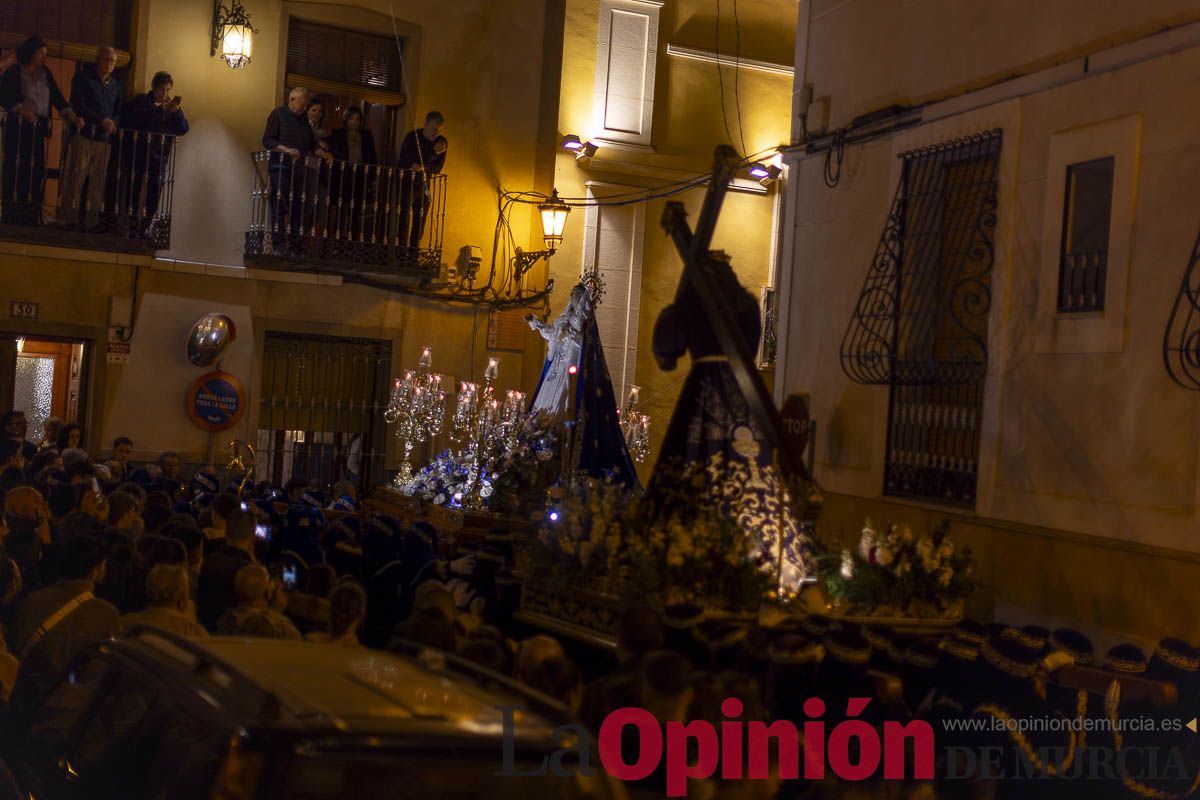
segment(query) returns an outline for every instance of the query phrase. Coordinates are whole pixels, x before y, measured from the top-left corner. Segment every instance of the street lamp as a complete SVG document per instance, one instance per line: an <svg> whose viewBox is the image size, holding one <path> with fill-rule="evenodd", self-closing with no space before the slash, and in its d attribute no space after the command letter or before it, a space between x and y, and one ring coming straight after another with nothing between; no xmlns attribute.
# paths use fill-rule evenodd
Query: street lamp
<svg viewBox="0 0 1200 800"><path fill-rule="evenodd" d="M552 256L563 242L566 220L572 208L560 199L555 188L549 199L537 206L541 217L545 250L529 252L517 247L514 256L514 270L516 278L520 279L538 260Z"/></svg>

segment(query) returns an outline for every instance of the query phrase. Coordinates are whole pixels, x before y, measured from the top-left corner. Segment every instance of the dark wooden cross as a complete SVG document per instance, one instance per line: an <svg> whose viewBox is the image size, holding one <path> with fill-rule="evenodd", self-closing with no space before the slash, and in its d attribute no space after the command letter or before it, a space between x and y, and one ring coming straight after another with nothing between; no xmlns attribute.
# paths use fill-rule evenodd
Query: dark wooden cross
<svg viewBox="0 0 1200 800"><path fill-rule="evenodd" d="M802 521L814 521L822 503L820 491L804 464L798 460L786 445L781 418L741 336L736 322L713 279L711 264L715 257L710 247L729 182L737 170L740 160L734 149L722 144L715 150L713 170L695 230L690 229L683 203L668 201L661 221L662 227L672 239L685 264L675 299L679 300L685 286L690 286L696 292L704 313L714 332L752 415L776 455L778 467L788 485L795 512Z"/></svg>

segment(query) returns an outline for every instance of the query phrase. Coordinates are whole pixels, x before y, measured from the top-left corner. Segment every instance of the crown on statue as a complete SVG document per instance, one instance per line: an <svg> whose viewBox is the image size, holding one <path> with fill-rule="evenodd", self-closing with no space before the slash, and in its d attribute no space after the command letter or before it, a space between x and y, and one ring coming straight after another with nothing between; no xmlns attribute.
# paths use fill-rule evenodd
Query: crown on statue
<svg viewBox="0 0 1200 800"><path fill-rule="evenodd" d="M596 266L586 270L581 277L581 282L588 291L591 297L593 307L598 306L600 303L605 291L605 282Z"/></svg>

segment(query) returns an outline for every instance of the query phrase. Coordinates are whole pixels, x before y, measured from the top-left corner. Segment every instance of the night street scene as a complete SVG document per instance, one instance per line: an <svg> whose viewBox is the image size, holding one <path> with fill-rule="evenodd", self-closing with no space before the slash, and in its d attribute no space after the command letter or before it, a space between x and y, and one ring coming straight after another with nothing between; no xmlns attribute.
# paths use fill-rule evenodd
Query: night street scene
<svg viewBox="0 0 1200 800"><path fill-rule="evenodd" d="M1185 0L0 0L0 800L1200 800L1200 192L1200 3Z"/></svg>

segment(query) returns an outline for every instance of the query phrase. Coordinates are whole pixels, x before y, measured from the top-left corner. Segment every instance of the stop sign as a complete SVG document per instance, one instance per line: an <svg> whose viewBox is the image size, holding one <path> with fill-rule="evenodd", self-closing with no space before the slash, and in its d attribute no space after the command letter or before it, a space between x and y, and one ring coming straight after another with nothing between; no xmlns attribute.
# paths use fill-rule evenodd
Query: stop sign
<svg viewBox="0 0 1200 800"><path fill-rule="evenodd" d="M784 437L784 446L788 448L792 456L793 462L798 465L805 464L809 437L809 395L805 393L792 393L787 396L780 411Z"/></svg>

